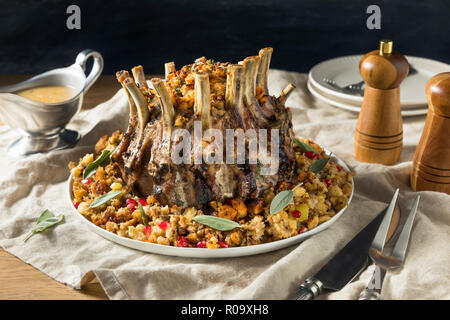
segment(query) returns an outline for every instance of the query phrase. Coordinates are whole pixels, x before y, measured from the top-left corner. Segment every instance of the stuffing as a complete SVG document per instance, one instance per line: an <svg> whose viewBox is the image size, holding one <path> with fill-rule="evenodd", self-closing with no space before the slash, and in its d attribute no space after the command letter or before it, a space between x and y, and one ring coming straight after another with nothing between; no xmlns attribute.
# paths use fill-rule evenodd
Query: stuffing
<svg viewBox="0 0 450 320"><path fill-rule="evenodd" d="M255 245L288 238L312 229L329 220L347 205L352 191L352 173L344 171L339 165L331 161L317 174L308 169L315 159L326 156L321 147L308 140L301 140L317 150L313 157L298 146L294 147L297 166L296 183L284 181L270 188L260 197L246 202L237 197L222 202L213 200L202 208L189 207L184 209L176 206L161 205L153 194L143 199L134 195L131 188L123 179L122 174L115 162L97 168L95 173L88 179L83 179L83 170L105 150L113 150L119 143L124 135L117 131L110 137L104 136L96 143L95 154L86 154L78 163L70 162L69 166L72 176L73 204L82 215L96 225L106 230L131 239L164 245L205 248L212 249ZM194 217L205 214L231 220L239 223L240 227L227 231L216 230L194 220ZM223 107L219 102L223 99L224 89L219 80L226 75L221 73L222 66L215 64L197 65L202 71L219 72L211 83L217 109ZM168 80L180 109L185 102L190 109L194 100L180 102L174 88L181 86L183 91L193 90L193 83L188 75L183 78L183 69L175 74L171 74ZM270 214L270 205L276 194L284 190L293 190L293 201L282 210L274 214ZM90 208L92 201L112 191L119 191L118 195L104 204Z"/></svg>

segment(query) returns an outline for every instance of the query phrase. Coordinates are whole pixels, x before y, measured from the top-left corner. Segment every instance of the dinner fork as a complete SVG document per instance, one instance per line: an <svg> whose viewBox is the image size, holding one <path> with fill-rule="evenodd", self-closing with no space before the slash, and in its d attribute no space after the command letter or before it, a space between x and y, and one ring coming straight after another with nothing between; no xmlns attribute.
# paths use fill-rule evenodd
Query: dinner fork
<svg viewBox="0 0 450 320"><path fill-rule="evenodd" d="M347 86L342 87L338 85L335 81L324 77L323 81L328 84L334 88L343 92L348 92L353 94L357 94L361 96L365 95L364 94L364 90L363 88L365 84L363 80L359 82L347 85ZM409 65L409 72L407 76L410 76L417 73L418 71L411 65Z"/></svg>
<svg viewBox="0 0 450 320"><path fill-rule="evenodd" d="M376 265L374 272L366 287L360 294L359 300L380 300L380 296L383 282L387 270L401 267L403 263L406 253L414 220L417 210L420 198L419 194L415 199L413 205L403 228L391 254L391 255L383 254L385 240L399 190L397 189L386 214L376 234L369 251L369 256Z"/></svg>
<svg viewBox="0 0 450 320"><path fill-rule="evenodd" d="M343 87L339 86L335 81L327 78L323 78L323 81L335 89L342 92L346 92L352 94L357 94L363 96L363 91L362 86L364 85L364 81L363 81ZM359 90L357 87L354 86L359 86Z"/></svg>

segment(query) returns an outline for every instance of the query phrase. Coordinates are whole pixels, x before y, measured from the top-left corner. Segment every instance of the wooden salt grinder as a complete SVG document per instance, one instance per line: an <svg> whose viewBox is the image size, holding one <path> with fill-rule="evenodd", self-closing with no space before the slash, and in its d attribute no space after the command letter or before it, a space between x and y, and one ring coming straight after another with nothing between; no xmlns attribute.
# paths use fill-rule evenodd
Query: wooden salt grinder
<svg viewBox="0 0 450 320"><path fill-rule="evenodd" d="M424 129L419 143L416 149L410 177L411 186L415 191L428 190L442 192L450 194L450 72L437 74L429 80L426 87L426 94L429 107Z"/></svg>
<svg viewBox="0 0 450 320"><path fill-rule="evenodd" d="M409 65L407 60L402 54L392 51L394 43L390 40L381 40L379 50L375 50L368 53L361 59L359 68L362 76L366 84L363 101L357 124L355 135L355 153L356 157L359 161L389 165L397 162L400 156L402 149L403 134L402 129L402 121L400 101L400 84L407 75L409 70Z"/></svg>

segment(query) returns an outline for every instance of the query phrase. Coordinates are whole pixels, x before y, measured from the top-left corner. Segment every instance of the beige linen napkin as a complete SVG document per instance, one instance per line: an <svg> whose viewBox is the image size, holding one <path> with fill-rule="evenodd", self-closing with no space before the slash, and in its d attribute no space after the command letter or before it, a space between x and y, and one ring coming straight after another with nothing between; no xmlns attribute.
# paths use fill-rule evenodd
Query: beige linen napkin
<svg viewBox="0 0 450 320"><path fill-rule="evenodd" d="M415 196L409 185L409 171L412 158L424 124L425 117L404 119L404 149L399 163L393 166L371 165L356 161L353 152L354 131L357 115L314 100L306 88L307 75L271 69L269 77L271 93L277 95L286 84L292 82L298 87L287 102L292 107L294 130L297 135L310 138L331 150L345 161L356 174L355 181L356 191L351 205L342 217L328 229L297 245L278 251L249 257L211 260L170 257L136 251L108 241L90 231L70 210L65 187L69 172L67 165L70 160L76 161L86 153L91 152L98 137L126 126L128 108L123 92L119 91L113 98L91 110L80 113L69 126L85 136L74 149L58 151L17 159L9 157L5 149L18 135L6 127L0 127L0 243L1 247L55 279L72 287L79 287L82 280L87 281L95 275L111 299L287 299L294 293L300 283L317 271L382 209L390 199L396 187L401 189L399 203L403 222ZM421 200L404 267L400 270L387 273L382 294L382 299L450 299L450 285L450 196L442 193L421 192ZM57 214L64 214L64 221L47 233L34 235L24 244L23 239L42 211L47 208ZM371 274L372 265L355 281L340 291L323 297L330 299L356 299Z"/></svg>

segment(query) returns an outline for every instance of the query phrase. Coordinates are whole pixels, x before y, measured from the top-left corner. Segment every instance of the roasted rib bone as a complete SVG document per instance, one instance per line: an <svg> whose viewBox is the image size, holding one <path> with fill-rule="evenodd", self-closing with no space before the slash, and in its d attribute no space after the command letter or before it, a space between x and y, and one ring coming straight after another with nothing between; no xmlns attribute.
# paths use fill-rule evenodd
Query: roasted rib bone
<svg viewBox="0 0 450 320"><path fill-rule="evenodd" d="M273 111L269 108L263 108L258 100L256 96L256 80L260 62L260 57L255 56L245 58L244 60L245 72L244 76L245 80L245 91L244 95L247 108L249 108L258 127L263 128L269 126L270 121L274 116Z"/></svg>
<svg viewBox="0 0 450 320"><path fill-rule="evenodd" d="M114 152L115 157L127 183L132 186L132 190L140 196L154 195L161 204L174 205L181 207L195 206L200 207L214 200L222 201L227 198L239 197L249 201L262 196L270 187L274 187L281 181L295 182L295 154L293 148L293 136L290 110L285 107L286 100L294 88L292 84L288 85L277 99L268 93L268 72L273 48L260 49L259 55L248 57L237 64L220 63L200 57L188 68L184 67L177 71L173 62L165 63L165 81L158 79L151 80L154 90L147 87L142 66L133 68L134 82L127 72L121 71L117 75L128 96L130 107L130 119L128 128L120 145ZM240 129L240 132L267 130L267 152L272 152L272 146L278 151L280 160L278 173L263 177L260 173L261 166L254 161L254 154L250 155L250 135L239 136L235 131L230 152L231 158L236 161L240 152L242 163L224 163L227 158L226 141L221 145L214 134L220 133L225 140L227 129ZM200 144L202 162L198 163L192 157L192 148L188 150L188 162L174 162L171 157L173 151L177 149L183 139L173 140L172 136L176 129L183 129L193 139L196 120L201 121L202 133ZM215 159L216 152L224 151L221 163L205 161L205 159ZM278 146L274 141L271 128L280 133ZM236 145L238 139L243 139L245 143L244 149L237 150ZM261 154L260 161L266 162L270 154ZM209 154L209 148L213 148L214 152ZM186 145L191 147L192 140Z"/></svg>
<svg viewBox="0 0 450 320"><path fill-rule="evenodd" d="M140 65L133 68L132 69L132 73L136 83L138 84L139 88L146 88L147 90L148 86L146 80L144 71L142 66Z"/></svg>
<svg viewBox="0 0 450 320"><path fill-rule="evenodd" d="M165 155L163 157L159 157L160 161L164 161L166 163L169 161L171 148L170 150L171 143L172 127L174 116L174 108L168 91L164 83L161 79L153 78L151 81L153 86L158 94L162 111L163 128L163 132L160 152Z"/></svg>
<svg viewBox="0 0 450 320"><path fill-rule="evenodd" d="M196 115L200 117L203 126L203 130L210 128L212 125L211 114L210 95L211 97L210 90L210 85L209 78L208 74L204 73L195 73L195 100L194 111Z"/></svg>
<svg viewBox="0 0 450 320"><path fill-rule="evenodd" d="M165 79L167 79L169 74L176 71L175 64L174 62L167 62L169 63L165 63Z"/></svg>

